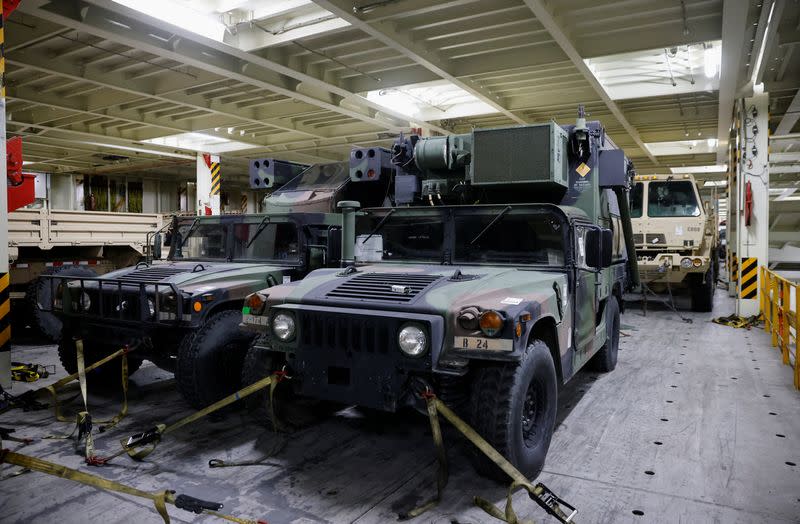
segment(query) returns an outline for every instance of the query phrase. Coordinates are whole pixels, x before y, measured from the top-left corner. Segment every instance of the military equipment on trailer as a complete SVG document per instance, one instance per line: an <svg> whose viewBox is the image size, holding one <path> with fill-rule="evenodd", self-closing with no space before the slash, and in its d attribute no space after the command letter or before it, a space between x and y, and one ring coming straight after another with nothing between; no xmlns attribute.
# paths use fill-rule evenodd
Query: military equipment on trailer
<svg viewBox="0 0 800 524"><path fill-rule="evenodd" d="M616 367L621 294L637 277L626 198L633 167L605 134L600 124L579 118L577 125L560 127L554 123L472 131L468 134L436 137L402 136L392 147L393 175L387 176L380 157L371 168L353 153L350 178L363 186L394 178L387 197L394 204L411 201L413 205L353 210L355 202L340 202L347 210L343 224L342 261L353 258L355 263L342 269L319 269L301 281L266 289L247 299L243 324L261 335L247 354L243 380L245 384L284 366L295 379L283 386L301 395L389 411L408 406L425 409L419 393L431 388L442 400L463 413L476 430L528 477L539 475L555 424L557 389L589 361L608 372ZM484 473L498 478L503 474L480 453L474 453L475 466Z"/></svg>
<svg viewBox="0 0 800 524"><path fill-rule="evenodd" d="M239 388L242 360L253 336L239 328L243 298L258 289L299 279L312 269L339 265L341 216L334 213L338 199L351 197L348 163L313 165L266 198L269 214L173 217L168 230L153 234L155 260L93 278L81 276L50 277L45 280L53 298L45 309L53 310L64 322L64 332L59 348L62 363L69 373L76 369L74 335L83 338L89 362L125 344L141 342L129 365L132 374L145 357L163 368L175 372L179 390L190 404L200 408ZM118 381L119 369L110 365L94 371L88 378L90 382ZM159 260L162 238L170 250L166 261ZM293 200L307 213L292 213L291 207Z"/></svg>
<svg viewBox="0 0 800 524"><path fill-rule="evenodd" d="M703 205L694 176L687 175L646 175L636 176L631 193L630 202L635 243L641 280L653 292L671 291L667 286L691 291L691 310L706 312L712 311L719 261L719 235L716 215L711 207Z"/></svg>

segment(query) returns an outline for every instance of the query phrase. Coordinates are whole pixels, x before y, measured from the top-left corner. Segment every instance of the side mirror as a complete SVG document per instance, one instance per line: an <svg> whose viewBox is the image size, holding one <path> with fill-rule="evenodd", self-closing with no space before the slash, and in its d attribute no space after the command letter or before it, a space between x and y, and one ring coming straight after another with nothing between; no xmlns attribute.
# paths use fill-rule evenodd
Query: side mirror
<svg viewBox="0 0 800 524"><path fill-rule="evenodd" d="M613 232L609 229L589 229L586 234L585 240L586 244L586 255L585 260L587 266L596 269L600 269L608 267L611 265L613 253Z"/></svg>
<svg viewBox="0 0 800 524"><path fill-rule="evenodd" d="M341 259L342 231L340 227L332 227L328 229L327 238L327 264L332 267L337 267Z"/></svg>
<svg viewBox="0 0 800 524"><path fill-rule="evenodd" d="M156 232L153 237L152 252L152 256L153 260L160 260L162 255L162 236L160 232Z"/></svg>

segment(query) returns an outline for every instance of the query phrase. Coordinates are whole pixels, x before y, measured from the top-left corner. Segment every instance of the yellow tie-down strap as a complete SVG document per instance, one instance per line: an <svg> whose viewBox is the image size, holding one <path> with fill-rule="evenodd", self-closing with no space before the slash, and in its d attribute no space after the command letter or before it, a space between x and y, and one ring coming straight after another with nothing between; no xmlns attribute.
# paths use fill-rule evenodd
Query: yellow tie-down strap
<svg viewBox="0 0 800 524"><path fill-rule="evenodd" d="M506 506L504 511L481 497L474 497L474 503L490 515L509 524L534 524L533 520L520 520L515 513L512 502L513 494L522 489L527 491L530 497L549 514L562 523L574 523L577 510L566 502L558 497L542 483L531 484L526 477L471 427L428 390L420 394L426 402L434 441L437 451L437 459L439 466L437 481L437 495L429 501L405 514L400 515L400 521L414 518L434 507L441 501L443 491L448 479L446 455L438 415L442 415L473 444L512 479L507 495Z"/></svg>

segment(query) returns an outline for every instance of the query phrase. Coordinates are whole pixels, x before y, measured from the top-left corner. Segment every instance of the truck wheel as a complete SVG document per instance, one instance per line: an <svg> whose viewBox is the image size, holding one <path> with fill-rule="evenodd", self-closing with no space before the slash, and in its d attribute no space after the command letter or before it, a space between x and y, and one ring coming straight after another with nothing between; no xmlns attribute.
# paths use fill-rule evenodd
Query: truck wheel
<svg viewBox="0 0 800 524"><path fill-rule="evenodd" d="M214 314L195 332L185 336L179 347L175 375L179 391L185 400L194 408L202 408L240 389L242 366L246 352L255 335L240 328L242 317L241 310L225 310Z"/></svg>
<svg viewBox="0 0 800 524"><path fill-rule="evenodd" d="M121 356L87 373L87 386L91 387L107 389L121 386L121 373L122 367ZM69 375L77 372L77 351L74 339L66 333L58 344L58 355L63 367ZM88 366L97 361L120 349L120 347L90 339L83 339L85 365ZM128 355L128 373L129 377L139 369L143 359Z"/></svg>
<svg viewBox="0 0 800 524"><path fill-rule="evenodd" d="M487 364L478 370L472 385L470 400L470 418L474 429L531 481L541 472L550 443L554 427L557 409L557 375L549 347L542 340L535 340L527 347L525 355L519 363L497 364ZM470 457L477 471L481 474L502 482L510 480L505 473L475 447L470 446Z"/></svg>
<svg viewBox="0 0 800 524"><path fill-rule="evenodd" d="M595 370L602 372L609 372L614 370L617 364L619 341L620 317L619 306L616 297L610 296L606 305L606 326L607 340L603 347L593 356L591 364Z"/></svg>
<svg viewBox="0 0 800 524"><path fill-rule="evenodd" d="M38 278L29 284L26 293L26 299L31 310L32 318L32 326L48 339L56 343L61 339L62 324L61 320L51 312L41 310L39 305L50 307L52 296L51 288L48 281ZM88 277L97 277L96 273L92 270L80 267L63 266L61 267L49 268L42 274L51 275L55 274L63 276Z"/></svg>
<svg viewBox="0 0 800 524"><path fill-rule="evenodd" d="M697 312L711 312L713 308L713 297L716 286L714 279L713 270L709 269L707 273L694 280L691 295L691 310Z"/></svg>
<svg viewBox="0 0 800 524"><path fill-rule="evenodd" d="M260 346L270 344L262 340L259 346L253 345L249 348L245 357L241 381L243 387L254 383L272 374L283 366L284 360L280 354L265 349ZM275 429L280 427L275 425L272 419L272 413L269 407L269 386L251 395L245 399L246 406L256 417L257 421ZM284 420L288 406L292 403L293 397L291 386L287 383L277 385L274 395L274 413L279 420Z"/></svg>

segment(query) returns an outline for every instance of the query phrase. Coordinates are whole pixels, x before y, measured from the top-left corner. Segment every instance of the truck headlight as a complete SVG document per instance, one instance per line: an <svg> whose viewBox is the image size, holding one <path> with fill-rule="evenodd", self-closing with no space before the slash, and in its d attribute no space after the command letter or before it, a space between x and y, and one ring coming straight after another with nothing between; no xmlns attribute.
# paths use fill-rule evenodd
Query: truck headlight
<svg viewBox="0 0 800 524"><path fill-rule="evenodd" d="M416 357L422 355L427 348L427 336L424 330L416 325L410 324L401 328L398 334L398 344L402 352L409 356Z"/></svg>
<svg viewBox="0 0 800 524"><path fill-rule="evenodd" d="M85 292L85 291L81 293L79 301L80 308L84 311L88 311L90 309L91 305L91 299L89 295L89 294Z"/></svg>
<svg viewBox="0 0 800 524"><path fill-rule="evenodd" d="M681 260L681 267L685 269L690 269L692 266L692 259L688 257L686 257Z"/></svg>
<svg viewBox="0 0 800 524"><path fill-rule="evenodd" d="M280 340L284 342L290 341L295 336L296 326L294 318L290 313L279 312L272 318L272 330L274 335Z"/></svg>

